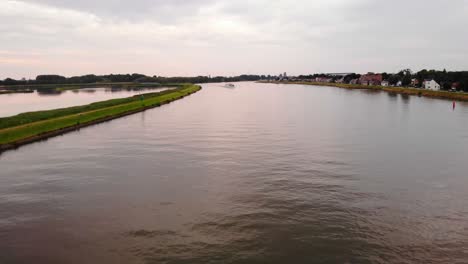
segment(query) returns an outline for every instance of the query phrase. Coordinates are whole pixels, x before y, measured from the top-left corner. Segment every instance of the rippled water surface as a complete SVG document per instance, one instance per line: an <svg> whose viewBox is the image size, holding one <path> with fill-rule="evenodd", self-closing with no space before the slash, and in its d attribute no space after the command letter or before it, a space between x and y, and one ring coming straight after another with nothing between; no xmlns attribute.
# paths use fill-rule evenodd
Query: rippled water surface
<svg viewBox="0 0 468 264"><path fill-rule="evenodd" d="M0 117L5 117L14 115L25 112L45 110L88 104L90 103L112 99L129 97L138 94L165 90L168 88L142 88L134 89L100 88L86 88L82 89L61 91L56 91L52 90L48 91L36 91L33 93L24 93L6 94L0 95Z"/></svg>
<svg viewBox="0 0 468 264"><path fill-rule="evenodd" d="M235 89L226 89L217 84L204 85L202 91L168 105L6 152L0 156L0 263L465 263L468 258L468 105L459 103L454 112L450 101L312 86L239 83Z"/></svg>

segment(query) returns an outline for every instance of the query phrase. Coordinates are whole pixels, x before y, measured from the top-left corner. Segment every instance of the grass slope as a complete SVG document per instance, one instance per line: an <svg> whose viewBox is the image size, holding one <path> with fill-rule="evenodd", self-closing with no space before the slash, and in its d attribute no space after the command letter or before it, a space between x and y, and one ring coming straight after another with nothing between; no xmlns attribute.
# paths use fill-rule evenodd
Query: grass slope
<svg viewBox="0 0 468 264"><path fill-rule="evenodd" d="M16 126L22 125L43 120L51 119L84 112L91 111L103 108L108 107L119 105L136 101L140 101L140 95L135 95L135 96L126 98L114 99L94 103L87 105L71 107L59 109L41 111L22 113L14 116L8 117L0 118L0 129ZM164 90L166 91L144 94L145 98L157 97L169 93L171 93L175 90Z"/></svg>
<svg viewBox="0 0 468 264"><path fill-rule="evenodd" d="M181 98L197 91L202 88L194 85L184 85L182 87L172 90L135 96L127 98L110 100L87 105L54 110L26 113L11 117L0 119L0 127L4 128L0 130L0 151L3 145L10 144L14 144L22 140L39 136L52 131L56 131L67 128L100 122L98 121L107 119L161 105Z"/></svg>

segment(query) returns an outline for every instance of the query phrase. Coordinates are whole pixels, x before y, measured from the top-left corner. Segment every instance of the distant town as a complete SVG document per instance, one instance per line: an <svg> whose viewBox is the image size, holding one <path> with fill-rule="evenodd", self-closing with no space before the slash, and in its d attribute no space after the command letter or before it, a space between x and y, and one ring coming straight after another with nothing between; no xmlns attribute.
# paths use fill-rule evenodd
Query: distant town
<svg viewBox="0 0 468 264"><path fill-rule="evenodd" d="M424 70L414 73L409 68L396 73L376 73L370 72L366 74L350 73L327 73L293 76L288 76L286 72L275 76L267 76L263 79L271 81L307 82L326 83L334 83L349 84L371 86L396 87L411 87L437 91L437 90L456 91L461 91L468 92L468 71L450 72L445 70L441 71L431 70Z"/></svg>

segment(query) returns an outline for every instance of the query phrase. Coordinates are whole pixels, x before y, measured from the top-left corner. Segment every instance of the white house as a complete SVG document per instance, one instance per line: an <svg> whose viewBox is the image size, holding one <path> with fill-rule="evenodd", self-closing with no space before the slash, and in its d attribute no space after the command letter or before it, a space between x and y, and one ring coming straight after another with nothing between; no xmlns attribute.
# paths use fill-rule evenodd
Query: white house
<svg viewBox="0 0 468 264"><path fill-rule="evenodd" d="M323 77L318 77L314 80L317 82L329 83L334 79Z"/></svg>
<svg viewBox="0 0 468 264"><path fill-rule="evenodd" d="M388 85L389 87L389 81L385 80L383 82L382 80L381 86L387 87Z"/></svg>
<svg viewBox="0 0 468 264"><path fill-rule="evenodd" d="M440 90L440 86L436 81L432 79L433 80L425 80L423 84L423 86L425 89L432 90Z"/></svg>

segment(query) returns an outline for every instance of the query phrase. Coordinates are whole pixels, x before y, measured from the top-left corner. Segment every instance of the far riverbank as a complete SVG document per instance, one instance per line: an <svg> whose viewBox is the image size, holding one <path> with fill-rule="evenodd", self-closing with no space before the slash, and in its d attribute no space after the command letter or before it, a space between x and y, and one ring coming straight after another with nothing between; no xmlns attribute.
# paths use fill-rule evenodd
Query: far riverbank
<svg viewBox="0 0 468 264"><path fill-rule="evenodd" d="M409 95L423 96L442 99L462 101L468 101L468 93L457 92L439 91L435 91L415 88L401 87L370 86L349 84L335 83L306 82L289 82L267 81L258 81L261 83L291 84L311 85L318 86L328 86L341 88L348 89L357 89L374 90L400 94Z"/></svg>
<svg viewBox="0 0 468 264"><path fill-rule="evenodd" d="M34 93L34 90L1 90L0 88L0 95L5 94L21 93Z"/></svg>

